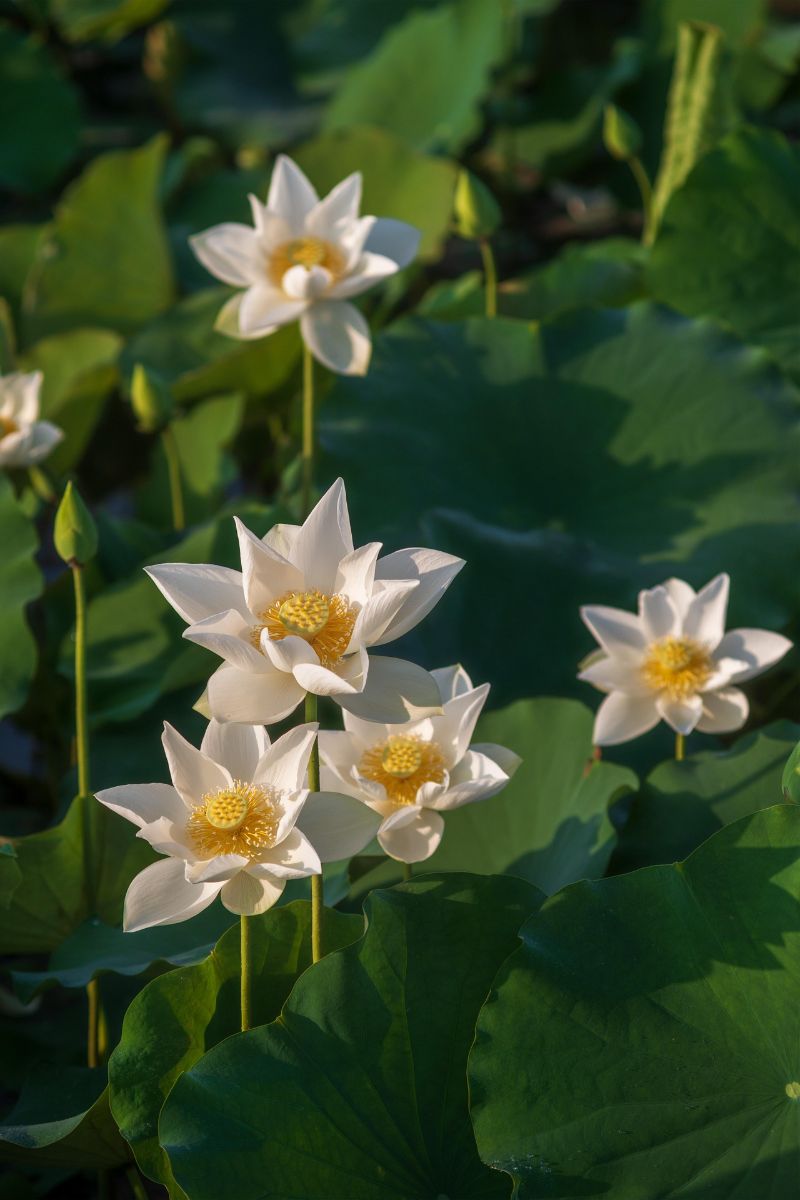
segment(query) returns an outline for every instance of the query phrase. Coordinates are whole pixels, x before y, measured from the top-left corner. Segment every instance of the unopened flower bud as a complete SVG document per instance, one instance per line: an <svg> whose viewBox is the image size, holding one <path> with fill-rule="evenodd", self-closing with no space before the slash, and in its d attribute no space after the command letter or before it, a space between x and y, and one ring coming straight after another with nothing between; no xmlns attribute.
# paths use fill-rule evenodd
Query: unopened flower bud
<svg viewBox="0 0 800 1200"><path fill-rule="evenodd" d="M605 148L615 158L622 161L627 161L639 155L643 141L642 134L636 122L628 115L613 104L608 104L604 110L603 137Z"/></svg>
<svg viewBox="0 0 800 1200"><path fill-rule="evenodd" d="M141 432L156 433L169 423L173 415L174 407L171 395L165 382L156 373L149 371L141 364L135 364L131 386L131 397L132 407L137 419L137 427Z"/></svg>
<svg viewBox="0 0 800 1200"><path fill-rule="evenodd" d="M92 559L97 550L98 540L96 524L77 490L70 481L67 485L56 513L54 533L55 550L66 563L83 565Z"/></svg>
<svg viewBox="0 0 800 1200"><path fill-rule="evenodd" d="M501 211L499 205L485 185L467 170L461 169L457 180L454 199L456 232L462 237L473 240L491 236L501 223Z"/></svg>

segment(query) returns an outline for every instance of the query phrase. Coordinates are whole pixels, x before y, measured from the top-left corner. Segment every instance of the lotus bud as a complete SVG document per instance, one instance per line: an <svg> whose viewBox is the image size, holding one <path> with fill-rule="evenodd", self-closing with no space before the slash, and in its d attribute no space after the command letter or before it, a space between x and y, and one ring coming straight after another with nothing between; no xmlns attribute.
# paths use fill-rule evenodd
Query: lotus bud
<svg viewBox="0 0 800 1200"><path fill-rule="evenodd" d="M472 240L490 237L501 223L501 211L499 205L485 185L467 170L461 169L456 185L454 201L455 207L455 230L460 236Z"/></svg>
<svg viewBox="0 0 800 1200"><path fill-rule="evenodd" d="M174 410L171 394L163 379L155 373L147 370L140 362L134 366L131 388L131 398L133 410L137 418L137 428L143 433L155 433L165 427L172 418Z"/></svg>
<svg viewBox="0 0 800 1200"><path fill-rule="evenodd" d="M94 557L98 544L97 528L91 515L77 490L70 481L67 485L56 513L54 533L55 548L60 557L68 564L84 565Z"/></svg>
<svg viewBox="0 0 800 1200"><path fill-rule="evenodd" d="M627 162L639 155L643 141L641 131L635 121L615 105L609 103L604 110L603 139L605 147L611 156L618 160Z"/></svg>

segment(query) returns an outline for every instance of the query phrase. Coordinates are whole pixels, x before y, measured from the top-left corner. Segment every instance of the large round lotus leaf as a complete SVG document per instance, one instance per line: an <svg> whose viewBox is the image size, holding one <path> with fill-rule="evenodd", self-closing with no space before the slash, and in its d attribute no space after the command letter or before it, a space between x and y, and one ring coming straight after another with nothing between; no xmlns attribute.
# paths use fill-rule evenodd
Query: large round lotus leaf
<svg viewBox="0 0 800 1200"><path fill-rule="evenodd" d="M504 53L504 11L502 5L487 4L482 0L461 0L424 12L411 12L401 23L390 29L369 57L346 73L325 114L324 127L329 130L358 125L374 125L388 130L421 149L456 151L480 129L479 103L490 86L492 70Z"/></svg>
<svg viewBox="0 0 800 1200"><path fill-rule="evenodd" d="M388 892L373 892L366 905L367 933L358 943L324 959L300 977L276 1023L224 1041L177 1081L162 1111L158 1133L178 1182L194 1200L213 1200L233 1192L242 1200L290 1196L297 1200L428 1200L446 1196L460 1200L499 1200L510 1196L510 1179L483 1167L476 1154L467 1106L466 1061L477 1015L498 966L518 944L517 929L542 898L532 886L514 878L455 875L428 876Z"/></svg>
<svg viewBox="0 0 800 1200"><path fill-rule="evenodd" d="M378 337L368 380L338 379L321 412L322 481L344 476L358 541L380 538L390 547L429 544L465 557L468 565L432 616L419 626L409 654L435 666L462 656L472 675L497 684L496 703L537 691L574 689L574 664L594 646L578 620L578 605L599 602L635 609L637 590L677 573L699 587L721 569L732 573L732 622L779 628L796 610L795 588L784 563L796 546L795 479L800 468L797 393L760 354L708 322L688 320L649 304L624 310L580 312L535 330L518 321L473 319L453 325L406 319Z"/></svg>
<svg viewBox="0 0 800 1200"><path fill-rule="evenodd" d="M130 1154L111 1116L104 1068L61 1067L57 1071L44 1067L37 1068L30 1076L14 1109L6 1115L0 1129L0 1160L23 1163L38 1167L55 1167L103 1170L126 1162Z"/></svg>
<svg viewBox="0 0 800 1200"><path fill-rule="evenodd" d="M167 1157L158 1145L157 1130L160 1110L175 1081L211 1047L240 1029L240 933L237 921L203 962L164 974L149 983L134 1000L126 1013L121 1039L108 1064L112 1111L141 1168L152 1178L175 1187ZM296 902L251 919L252 1025L275 1020L295 981L311 962L310 903ZM331 911L325 914L324 933L326 951L332 951L352 942L363 932L363 918Z"/></svg>
<svg viewBox="0 0 800 1200"><path fill-rule="evenodd" d="M426 865L428 869L467 870L483 874L505 872L525 878L549 894L581 878L603 875L617 838L608 816L609 805L636 786L636 778L630 770L611 763L592 761L592 713L583 705L571 700L543 698L521 701L507 708L481 716L473 741L497 743L519 754L523 762L500 795L447 812L445 834L439 849Z"/></svg>
<svg viewBox="0 0 800 1200"><path fill-rule="evenodd" d="M700 161L683 187L673 194L651 256L647 279L654 294L684 313L718 316L744 336L765 346L796 376L800 375L800 318L800 215L797 200L800 189L800 156L795 148L777 133L744 128L726 137L716 150Z"/></svg>
<svg viewBox="0 0 800 1200"><path fill-rule="evenodd" d="M781 800L783 771L788 758L800 738L800 727L789 722L780 722L741 738L726 750L707 749L679 761L671 760L662 763L650 773L633 802L613 859L613 869L617 871L659 863L669 863L685 857L719 829L742 817L771 806Z"/></svg>
<svg viewBox="0 0 800 1200"><path fill-rule="evenodd" d="M632 1200L787 1200L796 1195L800 1150L800 808L782 804L725 827L682 864L650 868L598 882L577 884L556 896L522 929L523 945L500 970L479 1020L470 1065L472 1116L483 1161L514 1174L520 1200L593 1196Z"/></svg>

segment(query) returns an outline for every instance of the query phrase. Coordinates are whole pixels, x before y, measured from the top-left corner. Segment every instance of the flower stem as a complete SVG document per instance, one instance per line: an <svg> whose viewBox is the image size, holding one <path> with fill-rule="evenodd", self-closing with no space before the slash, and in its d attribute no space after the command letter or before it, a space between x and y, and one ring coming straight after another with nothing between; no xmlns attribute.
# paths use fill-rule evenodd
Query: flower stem
<svg viewBox="0 0 800 1200"><path fill-rule="evenodd" d="M33 465L28 468L28 474L30 483L34 491L45 503L56 504L58 499L49 478L44 470L36 465Z"/></svg>
<svg viewBox="0 0 800 1200"><path fill-rule="evenodd" d="M134 1200L148 1200L147 1193L136 1165L132 1165L127 1169L126 1174Z"/></svg>
<svg viewBox="0 0 800 1200"><path fill-rule="evenodd" d="M311 923L312 963L318 962L322 956L322 931L324 911L323 886L322 874L311 876ZM320 772L318 739L314 739L308 770L309 788L312 792L320 790ZM318 699L315 694L307 693L305 700L305 722L316 722L318 717Z"/></svg>
<svg viewBox="0 0 800 1200"><path fill-rule="evenodd" d="M684 735L680 733L676 733L675 744L675 761L683 761L685 757L685 740Z"/></svg>
<svg viewBox="0 0 800 1200"><path fill-rule="evenodd" d="M244 1032L251 1028L251 977L250 954L250 918L244 914L240 915L240 958L241 980L241 1030Z"/></svg>
<svg viewBox="0 0 800 1200"><path fill-rule="evenodd" d="M497 314L497 276L495 260L489 239L483 236L479 241L483 264L485 280L485 316L493 319Z"/></svg>
<svg viewBox="0 0 800 1200"><path fill-rule="evenodd" d="M87 611L83 568L78 562L71 562L75 602L75 657L74 661L75 693L76 752L78 776L78 793L82 807L85 883L89 913L93 916L96 912L95 873L89 765L88 712L86 670ZM96 977L88 983L86 988L88 1008L87 1043L87 1063L90 1068L100 1065L100 1034L101 1010L99 982Z"/></svg>
<svg viewBox="0 0 800 1200"><path fill-rule="evenodd" d="M314 373L313 358L308 348L304 343L303 350L303 396L302 419L302 513L303 519L310 513L313 503L314 453L315 443L314 382Z"/></svg>
<svg viewBox="0 0 800 1200"><path fill-rule="evenodd" d="M650 231L652 220L652 187L646 171L640 159L635 155L627 160L629 166L639 189L642 202L643 216L643 226L642 241L648 245L651 236Z"/></svg>
<svg viewBox="0 0 800 1200"><path fill-rule="evenodd" d="M185 530L185 513L179 454L174 431L171 424L166 424L162 430L162 444L164 449L168 471L174 531L179 532Z"/></svg>
<svg viewBox="0 0 800 1200"><path fill-rule="evenodd" d="M403 881L410 881L413 876L413 868L411 863L403 863Z"/></svg>

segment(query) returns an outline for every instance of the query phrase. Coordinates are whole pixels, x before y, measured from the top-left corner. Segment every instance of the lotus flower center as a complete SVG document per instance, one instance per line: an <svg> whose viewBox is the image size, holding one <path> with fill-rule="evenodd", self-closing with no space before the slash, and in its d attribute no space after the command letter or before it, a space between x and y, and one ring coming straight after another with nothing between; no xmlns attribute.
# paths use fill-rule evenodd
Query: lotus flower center
<svg viewBox="0 0 800 1200"><path fill-rule="evenodd" d="M275 844L280 816L279 794L275 789L235 780L232 785L203 795L200 804L195 806L188 821L187 830L194 848L202 857L208 859L227 854L235 854L251 858L257 856L259 851Z"/></svg>
<svg viewBox="0 0 800 1200"><path fill-rule="evenodd" d="M282 244L275 249L268 263L267 274L273 284L280 286L286 272L292 267L301 266L308 270L318 266L326 269L335 280L343 273L345 266L345 258L337 247L319 237L307 236L294 239Z"/></svg>
<svg viewBox="0 0 800 1200"><path fill-rule="evenodd" d="M287 632L310 640L325 628L330 618L330 605L327 597L316 591L293 594L281 604L278 613L279 619Z"/></svg>
<svg viewBox="0 0 800 1200"><path fill-rule="evenodd" d="M251 629L251 639L256 648L261 648L262 633L266 631L270 640L278 641L290 636L300 636L314 649L323 667L331 668L341 660L348 648L358 612L358 606L350 602L346 596L338 594L327 595L317 590L290 593L279 598L260 615L260 623Z"/></svg>
<svg viewBox="0 0 800 1200"><path fill-rule="evenodd" d="M205 817L214 828L221 830L234 830L240 827L248 812L248 804L246 798L241 794L233 790L219 792L210 796L205 805Z"/></svg>
<svg viewBox="0 0 800 1200"><path fill-rule="evenodd" d="M363 753L357 767L358 772L365 778L381 784L385 790L388 799L395 807L415 804L418 790L424 784L430 782L440 783L444 781L445 769L444 757L439 744L411 735L392 735L388 739L374 744Z"/></svg>
<svg viewBox="0 0 800 1200"><path fill-rule="evenodd" d="M682 700L695 693L708 681L714 670L713 660L705 646L688 637L664 638L652 644L649 648L642 670L646 682L654 690L666 692L671 699Z"/></svg>
<svg viewBox="0 0 800 1200"><path fill-rule="evenodd" d="M11 418L0 415L0 437L4 437L18 431L18 426Z"/></svg>
<svg viewBox="0 0 800 1200"><path fill-rule="evenodd" d="M397 779L406 779L413 775L420 768L422 761L422 753L419 743L410 738L396 737L387 743L382 754L382 765L387 774Z"/></svg>

